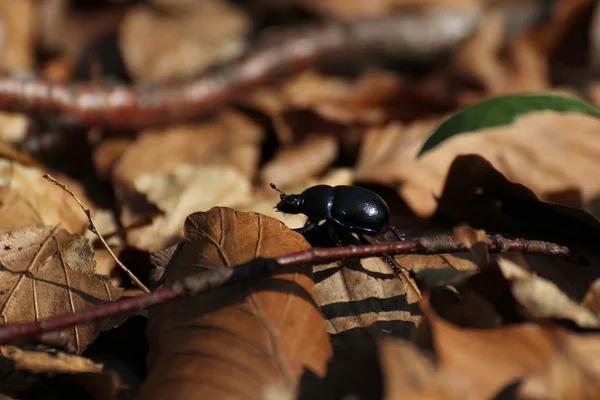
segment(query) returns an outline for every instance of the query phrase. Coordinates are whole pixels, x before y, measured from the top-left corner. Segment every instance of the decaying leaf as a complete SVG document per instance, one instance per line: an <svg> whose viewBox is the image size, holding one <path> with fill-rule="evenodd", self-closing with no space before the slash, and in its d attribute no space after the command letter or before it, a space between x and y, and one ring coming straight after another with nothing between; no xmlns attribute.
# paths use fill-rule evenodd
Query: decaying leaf
<svg viewBox="0 0 600 400"><path fill-rule="evenodd" d="M32 70L34 63L34 46L36 15L36 6L34 1L30 0L26 0L15 3L9 0L4 0L0 2L0 25L3 33L0 42L0 64L2 68L10 70Z"/></svg>
<svg viewBox="0 0 600 400"><path fill-rule="evenodd" d="M149 360L149 376L136 398L198 399L203 398L225 399L243 397L255 398L268 385L280 383L293 390L305 367L320 377L324 375L327 362L331 354L331 347L324 323L316 303L310 267L298 267L274 276L217 290L177 303L164 305L150 310L148 334L150 349ZM166 282L208 269L229 267L259 257L272 257L308 248L308 243L299 235L288 229L279 221L254 213L242 213L226 208L216 207L208 211L190 215L186 221L185 238L166 268Z"/></svg>
<svg viewBox="0 0 600 400"><path fill-rule="evenodd" d="M151 129L142 133L139 137L126 148L114 167L113 178L116 185L123 190L133 190L137 178L143 174L166 174L171 172L182 165L202 165L213 164L234 166L249 177L253 177L256 171L259 156L257 147L261 140L263 135L262 129L248 118L238 112L229 110L218 113L214 118L207 121L191 125L182 125L161 129Z"/></svg>
<svg viewBox="0 0 600 400"><path fill-rule="evenodd" d="M454 137L419 159L415 157L426 138L439 120L428 122L419 122L405 128L393 125L382 131L375 131L371 140L365 141L362 158L357 168L357 179L385 184L402 184L399 192L415 212L421 215L430 215L436 207L435 197L440 195L449 167L457 156L472 153L482 156L510 180L525 185L540 197L569 188L576 188L580 190L585 201L595 198L600 190L598 185L596 155L600 150L600 142L597 134L600 124L598 119L577 114L557 114L550 112L540 112L524 116L508 126L484 130L475 135L466 135Z"/></svg>
<svg viewBox="0 0 600 400"><path fill-rule="evenodd" d="M43 177L44 172L34 166L27 166L11 160L0 158L0 229L13 229L33 225L45 225L50 226L59 224L68 231L72 233L84 233L89 223L86 216L79 207L66 192L46 181ZM68 179L61 177L61 181L77 194L87 207L89 202L78 184Z"/></svg>
<svg viewBox="0 0 600 400"><path fill-rule="evenodd" d="M404 86L398 76L387 72L374 70L365 73L356 81L327 76L309 71L292 78L275 88L263 89L249 95L248 101L271 117L280 140L285 143L289 143L295 138L314 133L335 133L339 128L338 124L344 125L374 123L380 123L386 120L396 107ZM301 113L309 111L317 115L322 121L319 125Z"/></svg>
<svg viewBox="0 0 600 400"><path fill-rule="evenodd" d="M162 82L196 76L211 66L238 56L246 47L246 34L250 27L250 21L244 13L228 1L222 0L211 0L191 3L186 6L172 7L168 10L154 10L147 6L134 7L126 16L120 28L120 43L128 70L139 80Z"/></svg>
<svg viewBox="0 0 600 400"><path fill-rule="evenodd" d="M581 399L592 399L600 397L599 371L598 358L600 354L600 339L597 334L587 335L579 335L569 334L562 338L561 347L551 361L541 369L525 377L515 390L515 398L522 399L542 398L547 399L562 399L566 398Z"/></svg>
<svg viewBox="0 0 600 400"><path fill-rule="evenodd" d="M93 252L87 240L75 234L71 235L64 230L54 227L38 227L30 226L1 233L0 238L0 313L3 324L38 320L59 315L72 313L96 304L117 299L120 291L95 274L95 262ZM68 344L78 352L83 351L95 338L102 328L103 321L73 327L68 330Z"/></svg>
<svg viewBox="0 0 600 400"><path fill-rule="evenodd" d="M193 126L185 126L164 131L158 130L145 133L127 147L113 168L113 177L120 199L124 204L120 218L124 226L133 226L149 216L155 216L151 225L129 230L127 237L128 243L140 249L154 252L179 240L186 216L195 211L204 211L216 205L233 206L247 201L250 196L250 177L254 176L259 158L258 144L262 135L261 129L237 112L223 112L212 121ZM153 207L163 214L153 215Z"/></svg>
<svg viewBox="0 0 600 400"><path fill-rule="evenodd" d="M338 155L338 145L337 141L334 137L326 135L321 135L317 136L312 136L301 142L283 149L269 162L262 169L260 175L263 184L275 183L282 187L311 178L321 173L335 160Z"/></svg>
<svg viewBox="0 0 600 400"><path fill-rule="evenodd" d="M344 19L367 18L385 15L402 10L413 9L417 8L421 10L426 9L434 9L440 6L447 6L448 2L441 0L376 0L372 1L356 0L327 0L323 1L313 0L289 0L287 1L297 3L311 10L331 17ZM480 0L454 0L451 5L457 7L472 7L478 4Z"/></svg>
<svg viewBox="0 0 600 400"><path fill-rule="evenodd" d="M533 324L524 324L493 329L462 329L444 320L425 301L421 304L433 332L434 347L439 360L439 364L445 375L450 380L463 399L475 399L490 398L510 383L526 375L542 368L552 359L554 348L552 336L541 327Z"/></svg>
<svg viewBox="0 0 600 400"><path fill-rule="evenodd" d="M600 328L600 318L592 312L586 308L581 306L562 293L558 287L551 282L547 280L530 273L515 263L505 258L500 258L496 261L503 275L511 284L511 293L523 308L526 315L535 320L555 319L560 320L568 320L573 322L581 328Z"/></svg>
<svg viewBox="0 0 600 400"><path fill-rule="evenodd" d="M42 351L22 350L15 347L1 346L0 351L3 358L11 360L14 364L13 368L20 370L24 370L33 373L43 373L47 374L66 373L99 373L103 371L103 365L81 356L68 354L63 352L53 352L51 353Z"/></svg>
<svg viewBox="0 0 600 400"><path fill-rule="evenodd" d="M452 399L453 397L447 384L442 381L431 359L427 358L422 351L409 342L399 339L385 338L378 341L378 353L382 368L384 384L384 399L388 400L399 399L420 399L437 400Z"/></svg>
<svg viewBox="0 0 600 400"><path fill-rule="evenodd" d="M207 210L217 204L224 206L234 206L243 202L250 196L251 186L249 180L236 169L229 167L211 167L183 165L170 174L142 175L136 181L136 188L140 192L146 194L146 198L159 207L163 214L154 218L151 225L132 230L128 234L128 242L139 248L151 251L158 250L180 240L183 233L182 222L191 212ZM123 209L122 220L131 223L135 222L135 214L130 213L136 209L130 207Z"/></svg>
<svg viewBox="0 0 600 400"><path fill-rule="evenodd" d="M315 266L316 291L319 303L328 322L327 328L332 337L333 344L340 351L362 354L374 352L375 347L375 338L381 334L407 338L421 318L417 305L420 297L414 290L407 280L399 280L386 262L378 258L351 260L323 265Z"/></svg>

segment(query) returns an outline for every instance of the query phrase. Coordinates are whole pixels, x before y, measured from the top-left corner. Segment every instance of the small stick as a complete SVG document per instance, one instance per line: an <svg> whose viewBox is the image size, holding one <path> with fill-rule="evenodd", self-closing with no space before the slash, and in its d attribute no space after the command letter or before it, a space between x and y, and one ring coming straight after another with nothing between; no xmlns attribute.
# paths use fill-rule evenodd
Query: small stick
<svg viewBox="0 0 600 400"><path fill-rule="evenodd" d="M421 253L434 254L468 251L466 246L455 241L452 236L445 235L426 239L401 241L362 246L351 246L339 248L314 248L270 259L258 258L243 264L229 268L218 268L191 275L150 292L136 297L124 298L83 309L75 313L57 316L37 321L21 323L13 323L0 327L0 344L23 342L34 339L47 332L62 330L75 325L134 312L138 310L172 301L191 297L203 292L265 276L288 268L303 265L312 265L351 259L388 255ZM488 241L488 251L497 253L519 251L524 253L567 257L571 255L570 248L553 243L520 239L508 240L498 236L489 236Z"/></svg>
<svg viewBox="0 0 600 400"><path fill-rule="evenodd" d="M65 191L76 201L87 217L90 226L89 227L90 231L97 235L104 246L117 264L130 278L138 287L146 293L151 292L116 256L98 230L91 216L90 210L85 208L84 206L75 194L63 184L48 174L42 176L47 180L63 189Z"/></svg>
<svg viewBox="0 0 600 400"><path fill-rule="evenodd" d="M291 75L307 69L324 59L393 49L398 53L420 57L439 54L455 47L469 36L481 21L480 9L468 10L441 9L426 13L399 13L388 17L342 23L333 23L310 27L292 32L251 51L244 57L199 78L176 85L157 85L152 87L112 86L72 83L63 84L45 81L35 77L23 77L0 71L0 110L22 112L45 112L54 115L68 116L75 121L88 126L100 126L117 129L140 129L190 119L241 99L253 90L286 75Z"/></svg>

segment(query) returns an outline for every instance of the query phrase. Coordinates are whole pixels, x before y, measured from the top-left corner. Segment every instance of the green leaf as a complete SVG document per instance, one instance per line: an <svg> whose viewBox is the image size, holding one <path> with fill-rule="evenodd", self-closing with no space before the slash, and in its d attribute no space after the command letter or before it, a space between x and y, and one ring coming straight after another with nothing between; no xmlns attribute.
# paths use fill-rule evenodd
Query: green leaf
<svg viewBox="0 0 600 400"><path fill-rule="evenodd" d="M519 116L538 111L575 112L600 118L600 110L590 104L583 101L564 96L547 94L511 94L487 99L469 106L459 111L441 123L428 138L419 152L417 158L455 135L466 133L474 133L480 130L510 124Z"/></svg>

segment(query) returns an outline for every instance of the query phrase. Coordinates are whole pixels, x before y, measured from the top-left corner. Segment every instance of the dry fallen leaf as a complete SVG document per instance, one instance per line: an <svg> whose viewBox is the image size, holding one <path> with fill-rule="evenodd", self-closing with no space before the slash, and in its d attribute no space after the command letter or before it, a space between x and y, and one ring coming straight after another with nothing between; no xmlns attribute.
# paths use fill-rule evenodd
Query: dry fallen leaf
<svg viewBox="0 0 600 400"><path fill-rule="evenodd" d="M113 168L113 178L119 199L123 204L121 219L123 225L129 227L153 216L153 207L164 214L155 216L151 225L128 231L127 238L129 244L140 249L156 251L178 241L185 217L194 211L204 211L216 205L234 206L250 198L250 178L254 176L260 156L259 143L262 137L262 129L239 113L231 111L218 114L213 120L195 125L181 126L163 130L154 130L144 133L127 147Z"/></svg>
<svg viewBox="0 0 600 400"><path fill-rule="evenodd" d="M250 28L250 20L242 11L228 1L222 0L206 0L166 10L154 10L147 6L132 8L125 17L120 29L120 44L128 70L138 80L161 82L192 77L199 74L212 65L227 61L241 54L246 48L246 35Z"/></svg>
<svg viewBox="0 0 600 400"><path fill-rule="evenodd" d="M1 67L8 70L31 70L34 65L34 35L36 23L36 5L34 0L23 0L16 3L10 0L2 0L0 3L0 24L2 32L2 36L0 42L0 51Z"/></svg>
<svg viewBox="0 0 600 400"><path fill-rule="evenodd" d="M313 71L307 71L282 83L275 88L262 89L248 95L248 102L269 115L272 120L279 139L284 143L289 143L295 138L314 133L334 133L340 130L340 125L365 124L374 124L384 122L397 107L397 101L402 92L404 85L397 75L380 70L367 71L355 81L320 74ZM308 110L322 120L320 125L303 114Z"/></svg>
<svg viewBox="0 0 600 400"><path fill-rule="evenodd" d="M457 135L416 160L416 155L424 141L440 120L416 123L404 128L399 125L391 125L381 130L374 130L365 140L361 159L357 167L357 180L394 185L400 184L399 193L417 214L423 216L431 215L436 206L435 196L440 196L449 167L457 156L474 153L482 156L511 181L523 184L541 198L545 195L573 188L580 190L585 202L600 195L600 191L597 176L600 171L596 158L600 151L600 142L597 132L600 127L598 119L578 114L564 114L549 112L536 112L518 118L513 124L480 131L476 134Z"/></svg>
<svg viewBox="0 0 600 400"><path fill-rule="evenodd" d="M378 257L369 259L353 260L317 266L314 268L317 298L323 313L327 320L327 328L332 337L333 344L339 351L350 352L357 354L374 352L375 346L375 338L382 334L407 338L421 318L417 303L420 297L406 280L401 281L393 273L389 265Z"/></svg>
<svg viewBox="0 0 600 400"><path fill-rule="evenodd" d="M416 399L441 400L454 398L449 390L448 385L441 380L432 360L426 357L421 351L408 341L397 339L385 338L378 341L378 353L381 365L384 384L384 399L388 400L401 399Z"/></svg>
<svg viewBox="0 0 600 400"><path fill-rule="evenodd" d="M307 138L301 142L283 148L276 154L274 158L265 165L261 171L260 175L260 179L263 184L275 183L279 186L282 187L311 178L321 173L334 162L338 155L338 143L335 137L327 135L315 135Z"/></svg>
<svg viewBox="0 0 600 400"><path fill-rule="evenodd" d="M288 0L283 3L296 3L314 12L338 19L346 19L369 18L388 15L388 14L408 9L434 9L440 6L447 6L449 2L442 0L374 0L370 1L358 0ZM453 0L450 6L465 7L471 7L476 5L481 1L477 0ZM267 2L274 0L261 0ZM278 0L277 4L282 2Z"/></svg>
<svg viewBox="0 0 600 400"><path fill-rule="evenodd" d="M575 302L561 292L559 288L551 282L527 271L515 263L505 258L498 258L497 263L503 275L511 284L511 292L528 317L536 321L552 319L571 321L581 328L600 328L600 318L591 311Z"/></svg>
<svg viewBox="0 0 600 400"><path fill-rule="evenodd" d="M51 226L59 224L70 233L82 233L86 231L89 223L86 216L69 194L53 185L43 178L44 172L34 166L27 166L5 158L0 158L0 229L13 229L33 225L42 225ZM79 184L65 177L60 177L61 181L77 194L87 208L91 208L90 203Z"/></svg>
<svg viewBox="0 0 600 400"><path fill-rule="evenodd" d="M442 319L431 307L425 298L421 304L433 334L434 347L439 360L439 368L463 399L476 399L491 398L507 385L520 378L543 368L553 357L555 344L551 333L534 324L525 324L501 327L496 329L462 329Z"/></svg>
<svg viewBox="0 0 600 400"><path fill-rule="evenodd" d="M515 390L515 399L550 399L555 400L568 398L577 399L597 399L600 395L600 366L598 362L600 354L600 338L597 334L583 335L569 334L562 338L562 346L550 362L541 369L525 377Z"/></svg>
<svg viewBox="0 0 600 400"><path fill-rule="evenodd" d="M196 166L182 165L169 174L149 174L138 177L136 181L136 189L161 210L163 214L155 217L150 225L144 226L138 229L130 229L127 234L127 242L139 249L150 251L157 251L179 241L183 233L182 225L188 215L196 211L205 211L217 205L233 207L246 201L251 195L251 182L235 168L224 166ZM132 225L139 220L134 203L122 209L121 219L125 225Z"/></svg>
<svg viewBox="0 0 600 400"><path fill-rule="evenodd" d="M0 237L0 262L2 266L0 270L0 315L3 324L16 322L35 321L53 316L73 313L90 306L118 298L120 290L95 274L95 262L92 249L86 239L76 235L72 235L61 229L50 227L38 227L30 226L5 232ZM80 325L68 329L68 345L81 353L96 337L102 328L103 321Z"/></svg>
<svg viewBox="0 0 600 400"><path fill-rule="evenodd" d="M322 317L316 303L310 267L298 267L274 276L209 292L184 301L150 309L148 333L150 352L148 360L150 374L136 398L154 398L185 399L256 397L269 385L280 383L293 390L305 367L318 376L324 375L327 362L331 354L331 347ZM278 221L255 213L241 213L228 208L214 207L209 212L191 214L185 222L186 239L179 247L166 268L166 282L208 269L227 268L250 260L256 257L273 257L308 248L308 244L301 236L291 231Z"/></svg>

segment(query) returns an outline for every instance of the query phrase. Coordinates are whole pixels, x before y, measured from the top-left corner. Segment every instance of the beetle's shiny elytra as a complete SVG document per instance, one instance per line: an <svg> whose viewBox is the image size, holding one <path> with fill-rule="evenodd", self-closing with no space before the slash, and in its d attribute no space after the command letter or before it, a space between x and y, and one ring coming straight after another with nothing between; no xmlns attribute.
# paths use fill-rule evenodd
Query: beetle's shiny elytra
<svg viewBox="0 0 600 400"><path fill-rule="evenodd" d="M354 232L365 233L381 233L389 229L390 215L389 208L383 199L375 193L365 188L354 186L340 186L318 185L309 188L300 194L287 195L281 192L280 201L275 208L281 212L292 214L304 214L309 218L305 226L298 231L304 232L315 227L317 223L324 220L332 222L340 227ZM276 190L276 186L270 185Z"/></svg>

